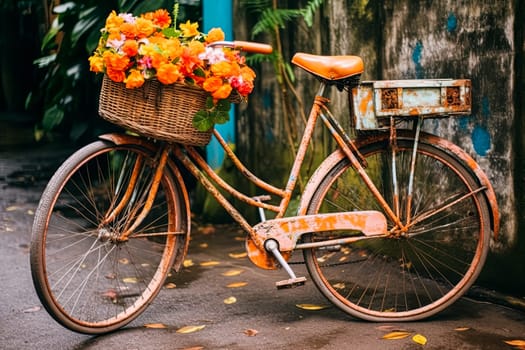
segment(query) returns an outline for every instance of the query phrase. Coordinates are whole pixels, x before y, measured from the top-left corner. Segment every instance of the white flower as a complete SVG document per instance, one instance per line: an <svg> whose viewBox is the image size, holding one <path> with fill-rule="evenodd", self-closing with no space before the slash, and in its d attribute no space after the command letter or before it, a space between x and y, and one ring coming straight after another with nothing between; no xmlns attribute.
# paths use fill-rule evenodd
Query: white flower
<svg viewBox="0 0 525 350"><path fill-rule="evenodd" d="M203 60L207 60L209 64L213 64L218 62L225 61L226 59L224 52L221 48L206 47L205 52L199 55L199 59Z"/></svg>
<svg viewBox="0 0 525 350"><path fill-rule="evenodd" d="M136 19L136 17L129 13L123 13L119 14L119 17L123 18L125 22L130 23L135 23Z"/></svg>
<svg viewBox="0 0 525 350"><path fill-rule="evenodd" d="M126 38L124 34L121 34L121 35L120 39L115 39L107 40L106 45L108 47L117 50L124 45Z"/></svg>

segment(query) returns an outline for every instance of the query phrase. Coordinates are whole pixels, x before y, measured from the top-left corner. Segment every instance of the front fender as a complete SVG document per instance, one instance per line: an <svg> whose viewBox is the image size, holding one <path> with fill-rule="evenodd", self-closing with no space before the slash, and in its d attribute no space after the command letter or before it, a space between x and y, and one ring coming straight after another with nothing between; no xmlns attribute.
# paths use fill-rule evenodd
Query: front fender
<svg viewBox="0 0 525 350"><path fill-rule="evenodd" d="M190 240L191 220L190 200L187 189L180 171L175 163L172 159L168 159L168 166L174 176L178 186L178 193L182 199L181 204L185 207L180 209L182 213L184 213L185 217L180 219L184 221L180 227L185 228L186 233L181 246L177 248L175 259L173 267L177 273L180 269L187 254ZM131 135L116 133L111 133L109 134L104 134L99 136L100 139L111 142L117 145L136 145L147 149L154 152L159 148L153 141L140 137Z"/></svg>
<svg viewBox="0 0 525 350"><path fill-rule="evenodd" d="M473 158L462 149L453 143L437 136L425 133L421 133L420 142L434 146L452 155L467 166L482 186L486 187L484 194L490 206L490 211L491 227L495 239L498 238L500 226L500 216L495 193L493 188L487 176ZM337 149L322 162L311 177L304 190L299 206L298 215L305 215L309 204L314 194L314 192L328 172L331 169L339 162L347 156L339 149ZM356 140L356 146L359 148L367 144L380 141L384 141L389 138L389 133L380 133L369 137ZM408 138L413 139L413 134L407 130L397 130L397 138Z"/></svg>

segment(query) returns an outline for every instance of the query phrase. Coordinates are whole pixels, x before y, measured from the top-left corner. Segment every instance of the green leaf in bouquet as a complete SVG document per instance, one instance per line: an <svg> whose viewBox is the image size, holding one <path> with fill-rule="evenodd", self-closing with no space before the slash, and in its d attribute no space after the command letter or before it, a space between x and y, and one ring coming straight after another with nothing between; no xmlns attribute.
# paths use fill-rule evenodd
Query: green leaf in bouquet
<svg viewBox="0 0 525 350"><path fill-rule="evenodd" d="M229 111L231 106L231 103L229 99L222 99L217 102L216 109L220 111Z"/></svg>
<svg viewBox="0 0 525 350"><path fill-rule="evenodd" d="M229 121L229 112L227 111L216 111L212 114L214 115L213 121L214 119L214 123L221 124L223 124Z"/></svg>
<svg viewBox="0 0 525 350"><path fill-rule="evenodd" d="M211 96L208 96L206 100L206 109L208 110L212 110L215 106L213 99Z"/></svg>
<svg viewBox="0 0 525 350"><path fill-rule="evenodd" d="M212 120L210 119L209 112L208 112L204 110L200 110L194 115L192 123L195 128L200 131L207 131L212 128L214 124Z"/></svg>
<svg viewBox="0 0 525 350"><path fill-rule="evenodd" d="M169 27L164 29L163 28L162 33L163 35L169 38L177 38L181 35L181 31L176 29L177 28Z"/></svg>

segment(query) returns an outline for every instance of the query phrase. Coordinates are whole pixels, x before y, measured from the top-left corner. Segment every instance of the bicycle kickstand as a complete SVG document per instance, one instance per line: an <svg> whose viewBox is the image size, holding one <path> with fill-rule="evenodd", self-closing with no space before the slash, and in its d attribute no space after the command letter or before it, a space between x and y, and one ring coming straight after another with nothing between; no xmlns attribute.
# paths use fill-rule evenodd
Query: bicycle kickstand
<svg viewBox="0 0 525 350"><path fill-rule="evenodd" d="M270 239L265 242L265 249L271 252L288 274L291 277L288 279L276 282L277 289L291 288L304 285L306 281L306 277L297 277L289 265L283 257L278 248L278 245L276 241L272 239Z"/></svg>

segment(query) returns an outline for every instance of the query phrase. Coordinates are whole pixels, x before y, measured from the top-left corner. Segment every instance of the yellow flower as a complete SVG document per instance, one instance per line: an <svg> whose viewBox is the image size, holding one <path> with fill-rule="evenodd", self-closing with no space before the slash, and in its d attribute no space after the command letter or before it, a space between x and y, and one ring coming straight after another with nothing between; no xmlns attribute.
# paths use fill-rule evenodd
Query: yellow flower
<svg viewBox="0 0 525 350"><path fill-rule="evenodd" d="M104 61L102 57L100 56L91 56L90 58L89 56L90 70L91 71L97 73L103 72L104 68Z"/></svg>
<svg viewBox="0 0 525 350"><path fill-rule="evenodd" d="M135 69L131 69L129 76L125 78L124 83L126 84L126 88L132 89L133 88L137 88L141 87L144 83L144 78L140 71Z"/></svg>
<svg viewBox="0 0 525 350"><path fill-rule="evenodd" d="M198 27L198 23L192 23L188 20L186 23L182 23L178 26L181 30L184 37L191 37L195 36L199 34Z"/></svg>
<svg viewBox="0 0 525 350"><path fill-rule="evenodd" d="M221 28L211 28L207 35L206 42L209 43L215 42L217 41L221 41L225 40L225 35Z"/></svg>
<svg viewBox="0 0 525 350"><path fill-rule="evenodd" d="M118 16L115 11L112 11L108 17L107 16L105 28L109 31L111 32L112 31L117 30L124 21L123 17Z"/></svg>

